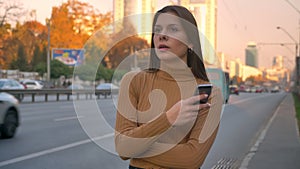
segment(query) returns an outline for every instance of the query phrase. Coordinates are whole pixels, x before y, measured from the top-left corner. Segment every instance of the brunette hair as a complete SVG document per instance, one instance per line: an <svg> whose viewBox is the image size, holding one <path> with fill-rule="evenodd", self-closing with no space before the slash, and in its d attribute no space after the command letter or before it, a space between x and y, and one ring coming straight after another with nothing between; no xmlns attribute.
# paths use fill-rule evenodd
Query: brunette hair
<svg viewBox="0 0 300 169"><path fill-rule="evenodd" d="M206 73L205 67L203 61L201 46L200 41L199 34L196 21L194 17L189 10L181 6L171 5L165 7L155 13L152 28L151 48L150 57L150 69L148 70L154 71L158 71L160 66L160 61L154 49L154 43L153 39L154 35L154 27L157 21L159 15L163 13L172 12L174 13L185 21L190 23L194 25L192 26L183 22L182 25L188 38L193 45L193 49L188 49L187 54L187 66L192 68L191 69L191 70L195 77L202 79L206 81L210 81L209 80Z"/></svg>

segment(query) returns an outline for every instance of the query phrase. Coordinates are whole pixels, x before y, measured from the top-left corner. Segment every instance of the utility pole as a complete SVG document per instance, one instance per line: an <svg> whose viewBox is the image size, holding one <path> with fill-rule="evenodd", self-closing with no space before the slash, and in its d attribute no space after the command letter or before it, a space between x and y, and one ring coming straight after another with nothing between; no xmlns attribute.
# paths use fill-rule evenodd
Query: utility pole
<svg viewBox="0 0 300 169"><path fill-rule="evenodd" d="M47 39L48 43L47 52L47 80L49 83L50 79L50 19L47 18L46 20L46 24L48 31L48 35Z"/></svg>

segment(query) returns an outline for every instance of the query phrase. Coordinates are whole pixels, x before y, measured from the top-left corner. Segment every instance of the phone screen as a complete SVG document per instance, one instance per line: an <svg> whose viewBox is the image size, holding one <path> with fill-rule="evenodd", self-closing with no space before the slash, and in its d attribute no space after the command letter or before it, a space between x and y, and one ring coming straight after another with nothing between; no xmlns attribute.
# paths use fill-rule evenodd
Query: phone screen
<svg viewBox="0 0 300 169"><path fill-rule="evenodd" d="M209 97L211 93L212 88L212 84L201 84L197 86L197 90L195 91L198 93L194 93L199 95L202 94L207 94L208 96L207 98L200 100L200 104L208 103L207 102Z"/></svg>

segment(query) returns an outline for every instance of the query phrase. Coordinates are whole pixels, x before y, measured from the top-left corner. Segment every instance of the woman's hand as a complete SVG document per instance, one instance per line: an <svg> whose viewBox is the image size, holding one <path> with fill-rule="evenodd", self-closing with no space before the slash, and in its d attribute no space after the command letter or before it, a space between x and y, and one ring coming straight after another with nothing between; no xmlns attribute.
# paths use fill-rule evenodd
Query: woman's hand
<svg viewBox="0 0 300 169"><path fill-rule="evenodd" d="M206 94L203 94L199 95L193 96L184 100L180 100L167 111L166 114L169 121L172 125L177 125L177 126L186 124L187 123L195 121L195 119L196 119L200 109L208 107L210 107L210 104L208 103L203 104L199 104L200 100L203 99L207 98L209 96Z"/></svg>

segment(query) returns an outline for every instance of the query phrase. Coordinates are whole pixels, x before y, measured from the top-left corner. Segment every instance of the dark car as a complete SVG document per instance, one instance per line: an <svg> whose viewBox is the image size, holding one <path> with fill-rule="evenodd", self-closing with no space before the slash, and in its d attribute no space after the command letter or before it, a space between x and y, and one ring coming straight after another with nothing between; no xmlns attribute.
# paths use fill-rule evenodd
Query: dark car
<svg viewBox="0 0 300 169"><path fill-rule="evenodd" d="M234 94L239 95L239 90L237 86L233 85L231 86L229 86L230 92L230 94Z"/></svg>
<svg viewBox="0 0 300 169"><path fill-rule="evenodd" d="M19 103L17 99L12 95L5 92L1 92L0 95L0 134L2 138L10 138L14 137L15 134L18 126L19 126L20 122L19 115L19 110L18 105Z"/></svg>

